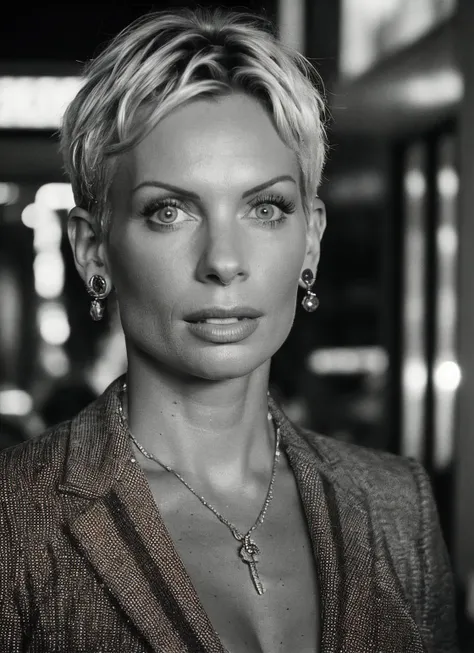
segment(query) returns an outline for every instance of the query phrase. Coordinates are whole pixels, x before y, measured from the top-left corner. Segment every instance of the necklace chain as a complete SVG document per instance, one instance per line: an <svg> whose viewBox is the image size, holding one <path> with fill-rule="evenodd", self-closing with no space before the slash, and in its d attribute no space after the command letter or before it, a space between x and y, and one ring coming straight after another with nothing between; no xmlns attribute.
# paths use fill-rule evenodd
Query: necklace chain
<svg viewBox="0 0 474 653"><path fill-rule="evenodd" d="M134 437L129 427L127 418L124 413L123 400L127 387L126 383L124 380L119 403L119 412L122 425L142 455L158 464L167 471L173 473L200 501L205 507L212 511L221 522L228 527L236 540L240 541L242 545L240 549L239 554L243 561L248 563L252 579L258 594L263 594L265 590L259 578L256 565L260 551L254 541L250 538L250 534L263 522L269 505L273 497L273 487L276 475L276 469L280 454L280 428L276 425L275 432L275 447L271 479L265 500L262 508L253 526L244 534L240 531L201 496L183 479L184 478L169 466L158 460L154 455L147 452L141 444ZM268 418L273 421L272 415L268 412Z"/></svg>

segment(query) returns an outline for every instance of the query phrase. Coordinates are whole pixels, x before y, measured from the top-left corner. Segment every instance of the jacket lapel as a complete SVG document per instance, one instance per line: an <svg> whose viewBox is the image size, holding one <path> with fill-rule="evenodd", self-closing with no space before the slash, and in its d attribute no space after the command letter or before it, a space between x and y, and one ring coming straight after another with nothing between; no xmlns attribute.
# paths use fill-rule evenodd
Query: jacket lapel
<svg viewBox="0 0 474 653"><path fill-rule="evenodd" d="M336 453L331 461L318 450L316 441L313 447L291 424L275 402L271 399L270 408L281 428L282 445L286 451L297 482L311 537L320 587L321 623L320 646L323 653L338 653L345 650L354 653L425 653L419 630L412 616L384 543L382 535L376 536L377 531L373 526L366 496L351 481Z"/></svg>
<svg viewBox="0 0 474 653"><path fill-rule="evenodd" d="M132 461L132 451L119 419L117 392L119 385L117 380L102 397L73 421L71 430L64 478L59 487L59 491L90 499L87 509L70 520L69 531L76 544L96 571L103 585L114 596L129 619L156 652L165 650L171 653L191 650L197 653L224 653L224 649L211 624L157 509L146 479L139 466Z"/></svg>

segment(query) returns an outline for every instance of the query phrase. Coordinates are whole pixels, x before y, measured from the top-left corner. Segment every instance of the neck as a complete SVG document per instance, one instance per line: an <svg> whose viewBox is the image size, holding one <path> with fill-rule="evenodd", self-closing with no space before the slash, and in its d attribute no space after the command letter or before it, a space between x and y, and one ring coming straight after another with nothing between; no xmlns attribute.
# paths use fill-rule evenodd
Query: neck
<svg viewBox="0 0 474 653"><path fill-rule="evenodd" d="M218 382L205 382L200 379L183 381L149 368L129 363L124 407L131 433L147 452L188 479L199 479L223 491L252 480L263 473L267 479L273 463L275 436L272 421L268 419L268 407L267 394L269 370L269 363L246 377ZM141 458L144 468L156 471L157 463Z"/></svg>

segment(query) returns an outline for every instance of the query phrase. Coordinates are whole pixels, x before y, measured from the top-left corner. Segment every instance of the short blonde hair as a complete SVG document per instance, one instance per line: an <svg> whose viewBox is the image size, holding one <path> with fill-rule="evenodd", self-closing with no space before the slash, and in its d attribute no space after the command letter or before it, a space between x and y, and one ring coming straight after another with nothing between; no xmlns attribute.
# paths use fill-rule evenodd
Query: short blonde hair
<svg viewBox="0 0 474 653"><path fill-rule="evenodd" d="M271 22L262 16L222 9L185 8L148 14L132 23L115 37L98 57L87 64L84 73L84 83L64 114L60 146L77 205L91 212L102 235L107 232L111 217L109 197L119 155L136 145L164 116L189 100L201 98L215 99L236 91L245 93L259 101L268 112L283 142L295 152L300 170L300 186L306 215L319 186L327 148L324 120L324 104L318 72L303 55L279 42Z"/></svg>

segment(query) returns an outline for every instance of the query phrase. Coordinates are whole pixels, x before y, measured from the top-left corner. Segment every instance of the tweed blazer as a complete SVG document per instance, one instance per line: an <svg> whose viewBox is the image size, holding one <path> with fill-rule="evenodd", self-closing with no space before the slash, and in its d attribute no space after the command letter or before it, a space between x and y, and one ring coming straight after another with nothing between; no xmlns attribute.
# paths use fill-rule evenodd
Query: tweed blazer
<svg viewBox="0 0 474 653"><path fill-rule="evenodd" d="M35 439L0 452L0 651L7 653L189 653L225 653L225 649L206 612L168 533L141 467L132 460L132 449L118 415L119 378L92 404L71 421L60 424ZM453 585L449 562L427 476L423 468L413 460L340 442L294 427L271 397L270 409L281 430L281 441L296 479L312 543L320 591L320 652L330 653L456 653Z"/></svg>

